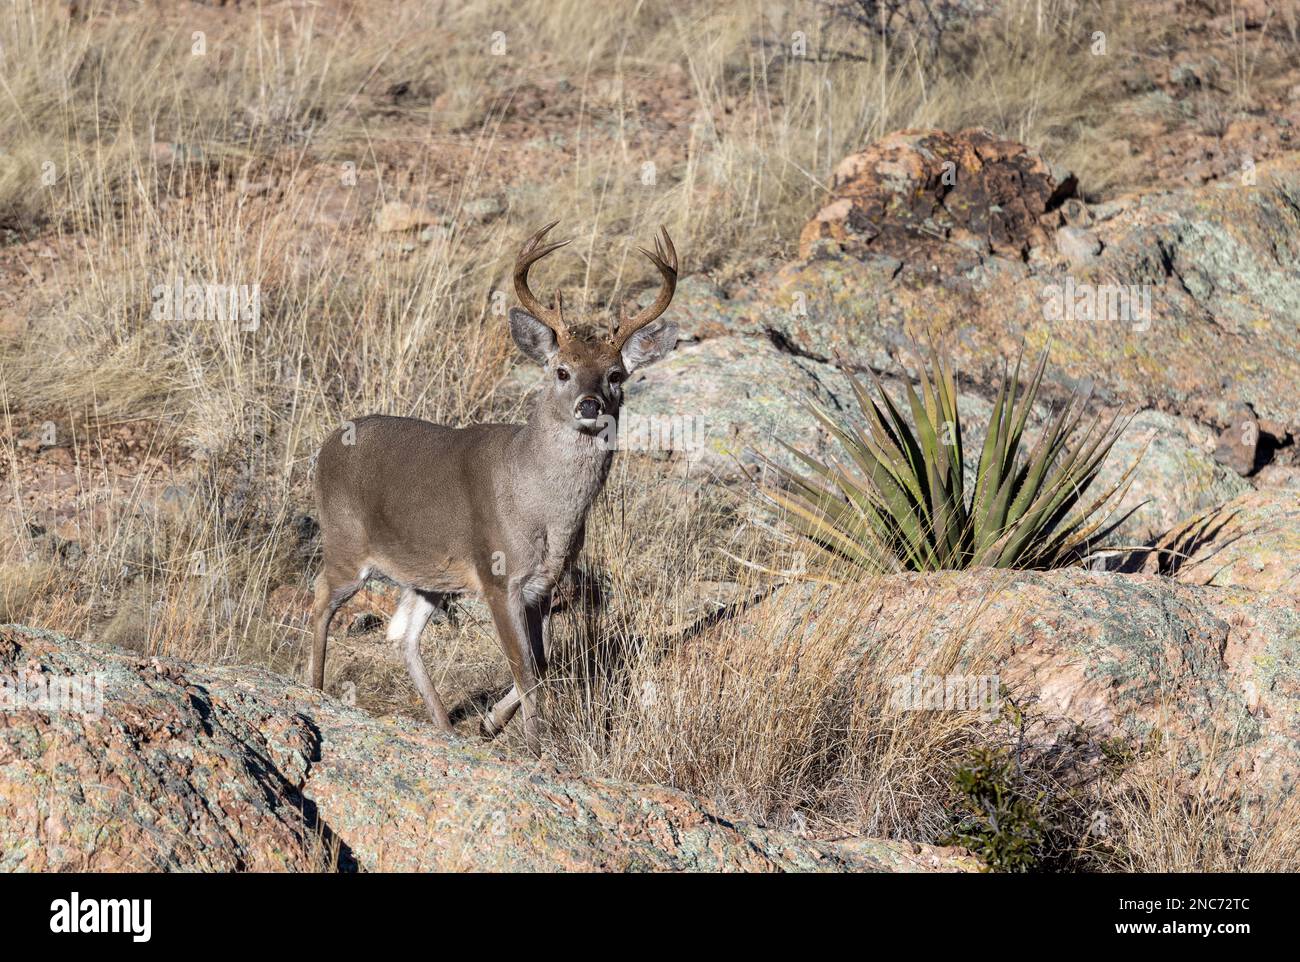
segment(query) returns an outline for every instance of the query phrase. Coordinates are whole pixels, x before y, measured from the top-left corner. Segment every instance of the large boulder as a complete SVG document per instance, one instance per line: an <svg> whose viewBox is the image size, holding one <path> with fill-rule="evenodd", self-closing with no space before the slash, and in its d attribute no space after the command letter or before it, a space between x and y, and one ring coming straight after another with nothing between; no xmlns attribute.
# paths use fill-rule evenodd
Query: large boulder
<svg viewBox="0 0 1300 962"><path fill-rule="evenodd" d="M0 625L0 696L21 700L0 710L0 870L533 870L886 871L975 870L976 862L958 851L869 838L825 844L720 818L680 791L567 775L546 762L523 765L500 760L485 745L448 738L414 721L375 718L264 669L199 666L83 644L43 630ZM28 699L60 690L79 696L41 705Z"/></svg>
<svg viewBox="0 0 1300 962"><path fill-rule="evenodd" d="M1277 592L1300 596L1300 491L1293 489L1271 489L1251 492L1205 512L1165 533L1150 549L1136 552L1124 560L1123 569L1169 574L1178 581L1190 584L1239 587L1255 592Z"/></svg>
<svg viewBox="0 0 1300 962"><path fill-rule="evenodd" d="M1159 576L1089 572L1077 568L1040 573L978 569L972 571L898 575L844 588L789 584L743 614L739 631L769 632L772 625L795 625L781 643L795 652L810 632L844 632L846 674L859 663L882 664L881 650L903 649L907 654L893 662L901 678L919 670L923 678L994 674L1035 722L1030 734L1042 750L1084 733L1096 744L1120 738L1132 745L1171 749L1189 777L1207 767L1219 776L1224 795L1272 802L1291 793L1300 777L1300 611L1292 598L1181 584ZM858 600L845 605L839 591ZM808 613L801 619L788 617L794 610Z"/></svg>
<svg viewBox="0 0 1300 962"><path fill-rule="evenodd" d="M910 269L923 271L933 265L949 266L954 258L975 264L988 252L1019 259L1049 238L1043 220L1075 189L1074 177L1054 174L1042 157L1021 144L999 138L989 131L976 128L952 133L938 129L896 131L841 161L833 173L831 197L800 233L800 254L806 258L819 244L830 244L859 258L865 255L892 257Z"/></svg>
<svg viewBox="0 0 1300 962"><path fill-rule="evenodd" d="M620 441L632 453L657 455L672 454L714 477L731 482L742 477L761 453L789 467L796 463L779 447L778 440L824 458L835 447L806 406L811 402L854 419L856 409L848 379L832 365L784 353L768 339L760 337L721 336L684 346L629 384Z"/></svg>

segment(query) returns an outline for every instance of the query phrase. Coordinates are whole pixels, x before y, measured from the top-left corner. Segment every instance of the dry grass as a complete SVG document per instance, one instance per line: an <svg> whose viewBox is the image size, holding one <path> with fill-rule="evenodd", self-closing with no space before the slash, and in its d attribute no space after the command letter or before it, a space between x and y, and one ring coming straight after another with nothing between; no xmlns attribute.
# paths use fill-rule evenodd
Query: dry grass
<svg viewBox="0 0 1300 962"><path fill-rule="evenodd" d="M1247 872L1300 872L1300 799L1294 793L1265 807L1244 806L1235 792L1207 768L1188 784L1185 773L1166 754L1147 759L1121 778L1110 806L1114 835L1112 851L1107 867L1119 871L1164 873Z"/></svg>
<svg viewBox="0 0 1300 962"><path fill-rule="evenodd" d="M274 579L303 576L287 526L305 509L311 455L319 438L346 416L372 410L454 422L519 415L519 395L503 377L513 366L495 293L523 228L560 213L579 242L560 279L598 307L641 279L628 254L652 223L667 222L692 268L737 265L789 245L840 156L872 136L901 125L986 123L1025 139L1081 116L1089 81L1040 67L1045 44L1068 48L1088 5L1049 3L1043 31L1022 30L1026 6L1014 4L959 65L924 61L858 36L837 34L835 45L860 59L789 58L786 40L798 28L820 49L825 12L811 3L770 19L758 7L621 3L565 17L551 4L458 3L437 18L407 3L326 6L273 14L254 8L228 17L178 4L157 17L134 16L126 3L83 4L80 20L51 5L18 1L2 14L0 125L13 132L0 185L0 221L53 246L53 269L31 290L27 334L0 344L0 403L10 421L5 459L12 502L11 541L21 557L43 551L28 541L32 482L18 470L18 435L48 418L78 467L68 497L81 506L100 501L94 524L73 521L81 558L56 566L68 588L36 602L27 615L81 631L108 622L123 637L146 625L144 648L189 656L266 658L265 642L240 653ZM318 183L306 175L347 157L384 199L434 200L446 227L410 251L388 237L322 227L311 219ZM151 315L154 288L175 280L260 286L263 317L256 332L226 321L156 321ZM106 433L122 423L142 426L144 455L125 473L99 453ZM464 211L467 201L504 194L509 220L482 224ZM656 110L686 121L661 137ZM508 52L494 57L486 43L500 29ZM639 179L646 157L657 163L655 185ZM200 161L173 163L153 145L169 150ZM677 547L666 542L646 546L653 559ZM454 171L438 159L442 147L454 153ZM534 145L544 131L557 146Z"/></svg>
<svg viewBox="0 0 1300 962"><path fill-rule="evenodd" d="M345 417L377 411L455 423L520 416L522 393L497 294L520 238L557 215L576 242L545 283L565 285L571 303L605 308L645 280L633 249L661 222L677 237L686 269L732 279L789 250L844 154L897 127L983 125L1041 148L1100 187L1118 176L1104 153L1107 73L1087 52L1092 24L1108 23L1113 44L1133 34L1121 3L1013 0L943 57L842 32L814 2L788 5L528 0L422 4L382 1L217 11L182 3L142 16L133 4L91 1L72 19L62 4L17 0L0 11L0 228L24 292L25 333L0 338L0 471L5 527L0 536L0 616L172 656L300 670L305 657L303 609L271 598L306 586L315 568L308 480L316 444ZM701 627L701 619L772 587L735 567L719 550L780 568L782 559L723 492L657 463L622 459L590 522L589 545L556 626L557 660L547 693L553 751L584 770L687 787L738 813L809 829L937 839L945 829L952 768L982 735L979 719L955 712L888 713L888 678L910 670L925 625L899 626L896 645L848 656L853 617L870 586L824 600L835 629L804 633L806 613L788 609L753 631L742 619ZM492 632L470 605L460 632L431 631L425 647L433 678L467 717L508 683ZM384 643L370 636L335 641L328 685L354 684L364 708L418 713L419 698ZM434 207L438 223L425 239L320 223L313 210L347 168L374 199ZM254 331L225 320L155 320L152 291L174 279L260 287L262 318ZM790 57L792 32L806 32L810 57ZM483 198L502 200L503 216L476 213ZM500 750L518 752L518 732L508 731ZM505 31L506 53L490 52L496 30ZM34 442L50 421L55 447ZM827 45L849 56L818 58Z"/></svg>

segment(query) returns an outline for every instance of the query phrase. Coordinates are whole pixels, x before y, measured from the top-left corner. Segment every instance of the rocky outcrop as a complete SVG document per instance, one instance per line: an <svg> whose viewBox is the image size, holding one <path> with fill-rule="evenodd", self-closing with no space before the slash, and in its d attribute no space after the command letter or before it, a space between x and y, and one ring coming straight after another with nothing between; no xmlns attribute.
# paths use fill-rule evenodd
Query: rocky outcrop
<svg viewBox="0 0 1300 962"><path fill-rule="evenodd" d="M1261 169L1254 184L1229 183L1193 190L1122 198L1087 209L1100 252L1086 263L1071 262L1055 244L1034 247L1024 259L991 253L972 265L964 248L947 263L908 273L895 258L867 252L858 257L825 244L760 280L732 310L773 331L801 354L889 371L912 334L936 333L951 342L964 371L982 381L990 381L1002 358L1050 344L1053 363L1050 376L1060 392L1091 386L1102 403L1138 408L1152 407L1191 417L1217 428L1227 428L1244 405L1250 407L1264 432L1279 439L1300 431L1300 415L1291 401L1300 389L1300 288L1294 269L1300 258L1300 179L1293 168Z"/></svg>
<svg viewBox="0 0 1300 962"><path fill-rule="evenodd" d="M1117 737L1133 745L1172 747L1188 777L1208 766L1221 777L1222 792L1255 801L1274 801L1291 793L1300 778L1300 609L1293 596L1181 584L1160 576L1103 573L1072 569L1049 572L976 571L897 575L844 589L798 584L787 586L744 614L741 630L761 631L774 624L800 624L783 643L797 650L803 632L844 631L847 673L865 653L917 635L913 658L900 670L930 675L995 674L1022 709L1031 706L1036 744L1043 749L1084 732L1097 744ZM825 623L854 608L834 602L837 591L853 592L871 615L850 626ZM781 614L795 610L810 613L801 623Z"/></svg>
<svg viewBox="0 0 1300 962"><path fill-rule="evenodd" d="M1150 550L1139 551L1125 559L1123 569L1166 574L1183 583L1244 588L1254 592L1276 592L1300 596L1300 492L1292 488L1252 492L1206 512L1161 536Z"/></svg>
<svg viewBox="0 0 1300 962"><path fill-rule="evenodd" d="M1043 401L1057 404L1075 392L1091 394L1095 408L1137 414L1100 477L1107 483L1144 452L1123 510L1136 509L1112 542L1140 545L1251 489L1247 474L1259 485L1290 483L1300 422L1294 399L1300 392L1300 282L1300 174L1283 162L1253 171L1250 180L1088 204L1072 195L1073 183L1029 151L981 132L904 131L885 138L843 161L829 202L804 229L799 258L727 291L701 278L685 278L670 313L688 342L629 386L629 411L637 417L692 419L691 444L659 444L725 480L737 480L758 451L790 464L774 442L779 439L820 456L834 447L803 407L809 399L852 422L857 409L842 370L874 371L895 387L914 363L913 342L933 333L950 345L963 377L962 416L977 441L1004 360L1045 347L1051 352Z"/></svg>
<svg viewBox="0 0 1300 962"><path fill-rule="evenodd" d="M1042 157L1018 143L1001 139L986 129L971 129L952 133L940 130L906 130L895 132L842 160L833 173L831 199L805 226L800 237L800 254L806 258L818 244L828 243L856 257L870 256L894 258L901 268L923 272L941 263L946 270L955 259L976 263L987 253L1020 258L1050 237L1044 225L1049 213L1073 193L1077 181L1068 174L1054 174Z"/></svg>
<svg viewBox="0 0 1300 962"><path fill-rule="evenodd" d="M1185 520L1250 491L1249 483L1213 458L1214 433L1193 420L1148 408L1136 413L1113 448L1095 483L1100 490L1118 481L1131 464L1137 463L1128 492L1116 507L1119 515L1131 513L1110 541L1117 544L1137 545L1159 536Z"/></svg>
<svg viewBox="0 0 1300 962"><path fill-rule="evenodd" d="M791 353L766 338L729 334L682 347L631 385L625 420L633 452L674 455L700 471L731 482L759 463L759 453L792 468L797 464L779 445L780 441L822 458L842 453L807 409L813 402L848 424L862 424L848 377L833 364ZM1191 420L1154 410L1138 411L1115 446L1096 482L1099 491L1117 481L1132 463L1138 462L1128 494L1118 505L1118 515L1129 515L1112 536L1112 544L1141 545L1181 522L1250 490L1249 484L1214 459L1215 433ZM983 395L966 391L959 398L965 443L967 477L973 485L980 449L993 406ZM904 398L902 380L886 376L884 386L897 400ZM1042 406L1026 437L1031 446L1047 406ZM650 452L643 451L644 440L652 441Z"/></svg>
<svg viewBox="0 0 1300 962"><path fill-rule="evenodd" d="M79 643L42 630L0 625L0 670L10 702L0 714L0 870L397 870L967 871L979 867L960 851L868 839L823 843L720 818L680 791L567 775L546 762L522 765L500 760L482 745L449 739L416 722L373 717L263 669L203 667Z"/></svg>
<svg viewBox="0 0 1300 962"><path fill-rule="evenodd" d="M1300 257L1300 173L1283 161L1254 170L1249 178L1194 189L1126 196L1091 206L1074 197L1054 208L1064 184L1020 147L997 146L997 164L1011 165L993 188L977 179L949 187L936 180L947 163L976 164L983 149L965 141L971 135L913 131L892 135L849 159L828 209L845 210L838 221L824 210L808 225L798 258L726 293L705 282L684 283L672 315L688 338L704 339L725 334L772 338L795 356L897 374L913 337L932 333L948 339L966 376L990 385L1004 358L1050 345L1049 383L1059 395L1089 387L1103 405L1177 413L1216 429L1239 428L1245 410L1263 434L1278 442L1300 431L1300 416L1292 400L1300 391L1300 288L1294 268ZM957 243L960 227L1006 216L1008 242ZM943 211L953 193L972 190L961 219ZM1002 195L1018 185L1025 193L1009 215ZM947 225L937 234L920 228L929 218ZM857 232L852 211L864 211Z"/></svg>

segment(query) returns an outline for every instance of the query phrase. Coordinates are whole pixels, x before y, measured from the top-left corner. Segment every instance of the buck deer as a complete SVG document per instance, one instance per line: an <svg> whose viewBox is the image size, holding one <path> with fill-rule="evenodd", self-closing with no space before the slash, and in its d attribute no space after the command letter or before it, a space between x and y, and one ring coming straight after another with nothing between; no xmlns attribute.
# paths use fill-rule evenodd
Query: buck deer
<svg viewBox="0 0 1300 962"><path fill-rule="evenodd" d="M513 688L492 707L480 728L485 737L494 737L522 706L526 742L534 753L539 751L540 720L536 708L536 686L546 666L552 591L583 544L587 513L606 480L613 455L609 427L617 421L627 375L665 356L676 346L677 326L659 320L674 296L678 259L666 229L645 254L663 277L657 299L649 307L619 322L606 337L567 323L559 293L546 309L529 288L529 267L569 241L542 245L554 222L530 237L515 260L513 281L522 309L509 310L510 331L520 351L545 368L546 376L526 424L481 424L458 429L411 418L373 415L334 431L318 454L315 483L323 543L323 568L316 583L310 681L323 689L328 629L336 610L374 575L383 575L401 586L400 600L388 627L388 638L403 647L406 666L432 721L446 731L452 728L447 712L425 669L418 642L431 615L457 593L478 592L488 606L513 677Z"/></svg>

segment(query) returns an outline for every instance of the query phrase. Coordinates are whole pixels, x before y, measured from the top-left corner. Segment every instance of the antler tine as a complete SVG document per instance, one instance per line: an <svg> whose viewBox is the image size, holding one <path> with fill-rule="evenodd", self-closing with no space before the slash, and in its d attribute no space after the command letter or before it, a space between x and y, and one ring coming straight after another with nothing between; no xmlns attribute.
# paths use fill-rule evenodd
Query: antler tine
<svg viewBox="0 0 1300 962"><path fill-rule="evenodd" d="M568 244L569 240L548 244L542 247L542 242L551 229L559 222L554 221L540 229L527 240L517 256L513 277L517 297L527 311L554 331L558 341L562 343L570 339L570 334L563 320L557 293L556 308L546 308L532 293L528 283L528 271L534 263L556 250Z"/></svg>
<svg viewBox="0 0 1300 962"><path fill-rule="evenodd" d="M668 307L674 295L678 271L678 260L674 245L665 227L661 226L662 244L657 234L654 239L654 250L638 248L658 269L663 279L659 295L651 306L621 323L617 328L611 340L615 347L620 349L632 335L658 318Z"/></svg>

